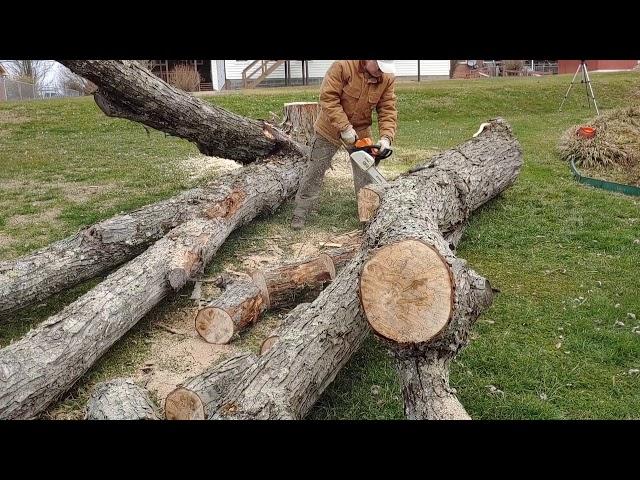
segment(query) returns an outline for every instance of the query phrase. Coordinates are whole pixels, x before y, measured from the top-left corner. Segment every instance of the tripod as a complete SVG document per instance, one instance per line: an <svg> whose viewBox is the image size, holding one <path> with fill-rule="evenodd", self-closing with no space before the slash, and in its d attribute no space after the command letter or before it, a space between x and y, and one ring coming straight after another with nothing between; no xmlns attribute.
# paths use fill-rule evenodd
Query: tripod
<svg viewBox="0 0 640 480"><path fill-rule="evenodd" d="M568 96L570 91L574 84L577 76L579 72L582 72L582 75L580 83L585 83L586 92L588 105L590 109L590 99L593 100L597 115L599 116L599 112L598 108L591 84L590 78L588 72L587 66L585 60L581 60L579 65L575 73L563 100L560 106L560 112ZM588 96L590 92L591 96Z"/></svg>

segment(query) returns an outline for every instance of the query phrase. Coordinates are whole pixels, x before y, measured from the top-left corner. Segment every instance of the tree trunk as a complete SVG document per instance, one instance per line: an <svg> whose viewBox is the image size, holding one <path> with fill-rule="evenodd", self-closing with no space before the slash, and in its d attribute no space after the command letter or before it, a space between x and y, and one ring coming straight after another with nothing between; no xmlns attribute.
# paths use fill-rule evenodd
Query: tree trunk
<svg viewBox="0 0 640 480"><path fill-rule="evenodd" d="M302 154L306 150L267 122L249 119L225 110L168 84L134 61L126 60L58 60L64 65L77 74L95 83L99 89L93 94L97 105L107 116L124 118L141 123L174 136L186 139L196 144L200 152L206 155L223 157L246 164L279 152L293 154Z"/></svg>
<svg viewBox="0 0 640 480"><path fill-rule="evenodd" d="M311 305L311 303L302 303L293 308L289 313L269 335L269 336L265 338L261 344L260 349L260 355L263 355L270 350L277 341L282 333L286 331L287 326L291 321L295 317Z"/></svg>
<svg viewBox="0 0 640 480"><path fill-rule="evenodd" d="M0 320L8 313L33 304L61 291L104 273L134 257L173 228L193 218L210 216L216 209L224 207L223 200L229 197L236 175L232 172L202 187L189 190L172 198L152 204L126 214L116 216L88 227L73 235L28 255L16 259L0 262ZM127 72L126 63L119 63L79 61L83 68L105 70L111 74L119 86L119 68ZM148 78L149 72L136 66L129 66L134 78ZM240 122L235 128L245 128L242 134L248 138L257 135L261 137L262 133L246 129ZM176 103L166 101L173 108L178 108ZM160 95L154 89L147 95ZM297 104L285 104L285 115L289 111L287 106ZM190 117L179 116L180 121ZM180 283L180 277L171 281ZM173 275L181 275L178 270Z"/></svg>
<svg viewBox="0 0 640 480"><path fill-rule="evenodd" d="M228 174L201 188L195 188L169 199L100 222L82 230L78 233L28 255L12 260L0 262L0 315L5 315L13 311L35 303L49 296L106 272L137 255L173 228L189 220L197 218L212 218L237 201L236 184L246 174L242 171Z"/></svg>
<svg viewBox="0 0 640 480"><path fill-rule="evenodd" d="M498 195L515 181L522 164L521 148L504 121L496 120L479 137L438 155L424 168L394 181L386 191L376 215L367 225L361 250L356 256L308 308L291 314L287 327L272 346L229 392L224 403L210 418L263 419L299 419L304 417L365 337L369 328L363 316L358 295L360 275L366 262L382 247L410 240L421 243L432 252L434 246L454 272L459 268L463 279L480 279L465 267L463 261L456 259L439 232L457 232L473 210ZM467 339L466 329L471 323L465 312L454 310L464 305L464 301L455 299L453 320L444 327L442 339L449 338L449 332L459 329L460 341L452 347L457 352ZM409 290L397 293L399 297L424 311L424 293L422 272L417 271ZM474 281L467 290L483 300L490 296L488 282ZM424 263L425 250L416 252L419 261ZM375 268L370 273L384 276L385 272ZM436 341L437 348L447 348ZM430 326L428 318L423 321ZM469 312L470 317L478 312Z"/></svg>
<svg viewBox="0 0 640 480"><path fill-rule="evenodd" d="M237 381L246 370L258 360L254 354L243 353L230 358L200 374L187 380L166 396L165 404L165 419L170 420L201 420L205 418L219 407L222 397L226 392L231 384Z"/></svg>
<svg viewBox="0 0 640 480"><path fill-rule="evenodd" d="M230 342L234 335L256 323L264 311L270 308L285 308L296 304L296 299L311 291L318 291L328 282L335 278L336 270L349 260L358 249L360 237L354 237L348 245L326 251L315 258L287 264L264 271L257 270L252 273L252 280L239 279L230 284L221 295L199 310L195 318L195 329L208 343L225 344Z"/></svg>
<svg viewBox="0 0 640 480"><path fill-rule="evenodd" d="M294 102L284 104L284 119L280 126L285 133L291 136L294 141L309 146L314 134L314 125L320 112L320 107L318 102Z"/></svg>
<svg viewBox="0 0 640 480"><path fill-rule="evenodd" d="M120 378L96 385L86 407L86 420L158 420L155 408L146 390L135 384L132 380Z"/></svg>
<svg viewBox="0 0 640 480"><path fill-rule="evenodd" d="M489 282L467 267L464 261L456 258L432 221L433 217L423 219L422 225L416 224L420 229L406 235L400 230L388 233L393 242L375 251L365 263L360 279L360 295L363 311L371 327L387 344L395 355L402 385L406 417L410 419L453 420L470 418L455 396L455 392L449 385L449 363L467 342L469 329L479 315L491 305L493 294ZM407 239L418 236L421 240Z"/></svg>
<svg viewBox="0 0 640 480"><path fill-rule="evenodd" d="M271 161L249 166L242 170L226 198L209 210L209 217L193 219L177 227L136 258L111 274L100 284L16 342L0 350L0 418L32 418L54 401L76 382L104 352L173 289L180 288L188 278L201 270L211 259L217 250L233 230L249 222L260 213L273 210L297 190L305 161L300 158L275 158ZM174 279L181 277L182 283L169 283L170 273Z"/></svg>

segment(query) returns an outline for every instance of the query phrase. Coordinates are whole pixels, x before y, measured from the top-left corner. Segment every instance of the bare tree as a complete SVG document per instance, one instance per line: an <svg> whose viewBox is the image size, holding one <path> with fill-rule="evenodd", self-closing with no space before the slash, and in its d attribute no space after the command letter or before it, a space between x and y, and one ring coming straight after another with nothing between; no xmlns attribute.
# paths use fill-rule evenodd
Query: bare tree
<svg viewBox="0 0 640 480"><path fill-rule="evenodd" d="M47 77L54 67L55 63L50 60L5 60L3 64L10 76L17 80L33 83L38 90L43 87L46 77Z"/></svg>
<svg viewBox="0 0 640 480"><path fill-rule="evenodd" d="M60 64L60 70L58 74L58 78L57 85L60 90L74 90L80 92L81 95L91 95L97 90L97 86L92 82L79 75L75 74L65 66Z"/></svg>

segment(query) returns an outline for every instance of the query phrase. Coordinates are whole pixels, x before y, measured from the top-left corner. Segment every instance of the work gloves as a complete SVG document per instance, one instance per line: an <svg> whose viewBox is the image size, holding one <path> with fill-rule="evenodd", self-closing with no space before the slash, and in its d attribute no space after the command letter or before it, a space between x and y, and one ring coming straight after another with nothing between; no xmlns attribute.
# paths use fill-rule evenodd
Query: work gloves
<svg viewBox="0 0 640 480"><path fill-rule="evenodd" d="M386 137L381 137L379 143L380 147L378 153L381 154L383 153L390 148L390 140Z"/></svg>
<svg viewBox="0 0 640 480"><path fill-rule="evenodd" d="M356 132L351 125L349 127L341 132L341 137L344 142L348 145L354 145L358 137L357 136Z"/></svg>

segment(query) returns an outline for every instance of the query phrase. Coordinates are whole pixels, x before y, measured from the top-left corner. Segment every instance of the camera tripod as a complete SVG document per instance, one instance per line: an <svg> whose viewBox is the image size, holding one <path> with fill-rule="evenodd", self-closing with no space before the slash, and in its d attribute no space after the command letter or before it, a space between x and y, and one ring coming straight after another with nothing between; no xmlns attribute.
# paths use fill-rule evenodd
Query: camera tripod
<svg viewBox="0 0 640 480"><path fill-rule="evenodd" d="M575 73L567 91L561 104L559 111L561 111L564 104L568 96L571 89L576 82L576 78L579 72L583 73L582 74L580 83L585 83L585 87L586 91L588 106L591 107L590 100L594 100L593 101L595 107L596 113L599 117L599 112L598 108L591 84L591 81L588 72L587 66L585 60L581 60L579 65Z"/></svg>

